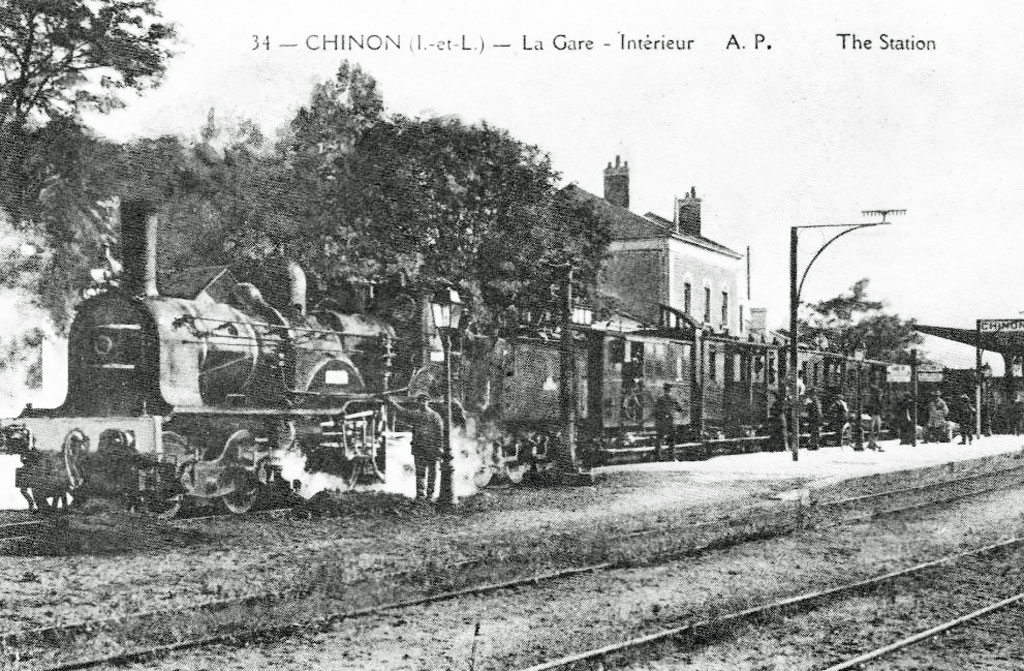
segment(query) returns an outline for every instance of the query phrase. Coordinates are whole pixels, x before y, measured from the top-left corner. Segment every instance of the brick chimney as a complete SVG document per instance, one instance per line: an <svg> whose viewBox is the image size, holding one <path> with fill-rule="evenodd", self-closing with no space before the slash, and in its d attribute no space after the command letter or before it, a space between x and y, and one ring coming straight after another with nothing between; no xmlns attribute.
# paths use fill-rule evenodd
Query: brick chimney
<svg viewBox="0 0 1024 671"><path fill-rule="evenodd" d="M620 157L616 154L614 167L610 162L604 170L604 197L609 203L628 209L629 205L629 177L628 160L620 165Z"/></svg>
<svg viewBox="0 0 1024 671"><path fill-rule="evenodd" d="M677 232L697 236L701 236L701 199L696 196L695 187L691 187L691 191L681 199L677 197L675 200L674 215L674 222Z"/></svg>

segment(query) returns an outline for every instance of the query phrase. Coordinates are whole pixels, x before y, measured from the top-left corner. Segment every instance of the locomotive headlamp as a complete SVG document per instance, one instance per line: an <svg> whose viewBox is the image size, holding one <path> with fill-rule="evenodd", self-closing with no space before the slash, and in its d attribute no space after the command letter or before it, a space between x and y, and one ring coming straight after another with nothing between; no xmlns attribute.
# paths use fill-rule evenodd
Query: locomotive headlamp
<svg viewBox="0 0 1024 671"><path fill-rule="evenodd" d="M458 328L464 306L457 291L451 287L447 287L435 293L431 301L432 312L435 326L439 329L449 329L454 330Z"/></svg>

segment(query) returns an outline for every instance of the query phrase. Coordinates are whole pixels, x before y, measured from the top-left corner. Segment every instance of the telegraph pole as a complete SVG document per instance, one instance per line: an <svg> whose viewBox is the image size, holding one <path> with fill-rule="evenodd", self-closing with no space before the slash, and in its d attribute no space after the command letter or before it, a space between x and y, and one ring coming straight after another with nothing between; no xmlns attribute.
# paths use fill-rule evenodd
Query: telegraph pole
<svg viewBox="0 0 1024 671"><path fill-rule="evenodd" d="M560 395L563 443L559 461L564 472L574 474L579 473L577 454L577 416L575 380L575 363L572 324L573 300L573 281L574 267L568 263L563 285L562 300L560 375Z"/></svg>
<svg viewBox="0 0 1024 671"><path fill-rule="evenodd" d="M793 226L791 230L790 249L790 326L789 357L790 365L787 371L789 388L791 416L791 430L790 446L793 461L799 461L800 418L798 374L798 309L799 303L798 266L798 232L800 227Z"/></svg>
<svg viewBox="0 0 1024 671"><path fill-rule="evenodd" d="M911 446L917 446L917 427L919 419L918 400L918 379L917 348L911 349L911 382L913 406L911 419L913 424L911 436Z"/></svg>

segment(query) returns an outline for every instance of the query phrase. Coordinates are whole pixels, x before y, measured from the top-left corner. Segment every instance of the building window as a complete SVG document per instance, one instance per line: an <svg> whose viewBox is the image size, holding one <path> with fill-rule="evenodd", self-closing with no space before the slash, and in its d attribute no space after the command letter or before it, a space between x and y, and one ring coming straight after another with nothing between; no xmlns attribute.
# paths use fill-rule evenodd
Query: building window
<svg viewBox="0 0 1024 671"><path fill-rule="evenodd" d="M722 305L721 309L722 325L724 327L728 327L728 304L729 296L728 292L722 292Z"/></svg>
<svg viewBox="0 0 1024 671"><path fill-rule="evenodd" d="M717 351L713 348L708 351L708 370L707 372L709 380L714 381L717 379Z"/></svg>
<svg viewBox="0 0 1024 671"><path fill-rule="evenodd" d="M704 300L705 298L704 307L704 317L703 321L706 323L710 323L711 311L711 291L710 287L704 287Z"/></svg>
<svg viewBox="0 0 1024 671"><path fill-rule="evenodd" d="M739 324L738 329L741 334L744 330L744 306L740 305L738 309L739 320Z"/></svg>
<svg viewBox="0 0 1024 671"><path fill-rule="evenodd" d="M692 285L688 282L684 284L684 294L683 298L684 306L684 312L689 316L691 315L692 293Z"/></svg>

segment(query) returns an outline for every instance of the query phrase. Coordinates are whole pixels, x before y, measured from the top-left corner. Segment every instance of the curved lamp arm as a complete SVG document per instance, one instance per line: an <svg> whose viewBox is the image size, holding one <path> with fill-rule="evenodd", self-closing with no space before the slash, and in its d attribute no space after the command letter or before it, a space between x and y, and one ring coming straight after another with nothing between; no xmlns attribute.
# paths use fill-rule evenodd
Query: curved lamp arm
<svg viewBox="0 0 1024 671"><path fill-rule="evenodd" d="M856 230L866 227L884 225L880 222L878 223L870 223L855 225L850 225L850 227L834 236L818 249L805 268L798 285L796 295L798 300L801 294L804 282L810 269L819 256L834 242L841 237Z"/></svg>

